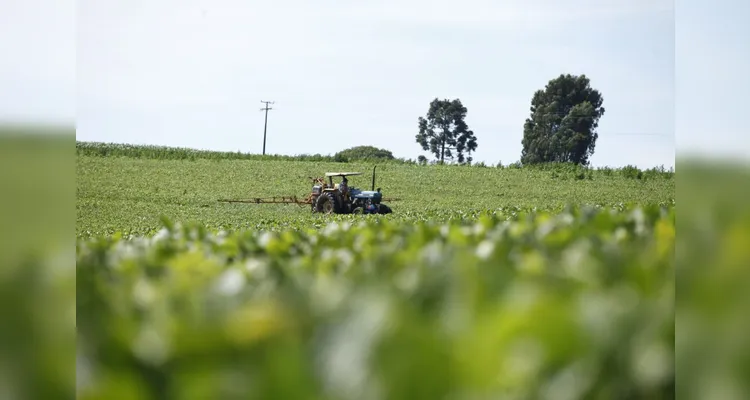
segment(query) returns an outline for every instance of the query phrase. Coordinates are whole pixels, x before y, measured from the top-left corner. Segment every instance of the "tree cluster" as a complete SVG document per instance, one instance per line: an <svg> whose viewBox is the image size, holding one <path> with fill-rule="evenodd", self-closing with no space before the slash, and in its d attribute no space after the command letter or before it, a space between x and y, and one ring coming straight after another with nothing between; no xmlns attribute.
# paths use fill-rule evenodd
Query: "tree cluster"
<svg viewBox="0 0 750 400"><path fill-rule="evenodd" d="M548 82L545 88L535 92L531 101L531 115L526 120L523 126L522 152L520 162L524 164L536 164L554 162L572 163L586 166L589 162L589 157L593 155L598 134L596 130L599 120L606 110L602 107L603 99L601 93L591 87L589 78L583 75L562 74ZM455 160L459 163L471 163L472 159L471 154L478 146L476 137L465 121L467 109L459 99L440 99L436 98L431 101L426 116L418 118L418 132L415 140L422 148L434 155L439 163Z"/></svg>

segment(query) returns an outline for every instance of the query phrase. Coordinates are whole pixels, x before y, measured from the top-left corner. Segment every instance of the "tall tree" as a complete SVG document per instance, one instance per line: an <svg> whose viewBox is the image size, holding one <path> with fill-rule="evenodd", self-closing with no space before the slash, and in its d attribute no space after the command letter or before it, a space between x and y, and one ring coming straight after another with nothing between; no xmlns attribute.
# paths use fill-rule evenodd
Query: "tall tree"
<svg viewBox="0 0 750 400"><path fill-rule="evenodd" d="M569 162L585 165L589 164L589 157L593 154L598 134L596 130L600 118L606 110L602 107L603 99L601 93L590 86L590 80L584 75L561 74L560 76L549 81L545 88L534 93L531 103L531 116L525 121L521 160L522 164L531 164L549 162Z"/></svg>
<svg viewBox="0 0 750 400"><path fill-rule="evenodd" d="M448 159L457 159L458 163L471 162L471 153L477 149L477 141L473 131L469 130L465 120L467 112L467 108L463 106L459 99L452 100L435 98L431 102L426 117L418 117L419 132L416 136L416 141L422 146L423 150L429 150L441 163ZM465 157L464 152L470 156Z"/></svg>

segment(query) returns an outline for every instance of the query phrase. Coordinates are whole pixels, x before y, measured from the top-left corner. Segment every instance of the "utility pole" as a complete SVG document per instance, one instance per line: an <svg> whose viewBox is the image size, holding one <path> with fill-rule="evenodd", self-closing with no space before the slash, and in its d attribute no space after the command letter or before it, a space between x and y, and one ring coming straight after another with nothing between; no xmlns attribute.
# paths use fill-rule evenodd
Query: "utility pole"
<svg viewBox="0 0 750 400"><path fill-rule="evenodd" d="M274 108L269 108L268 105L270 104L274 104L274 102L272 101L261 101L261 103L265 103L266 105L265 107L260 109L261 111L265 111L264 135L263 138L263 155L265 155L266 142L267 122L268 110L272 110Z"/></svg>

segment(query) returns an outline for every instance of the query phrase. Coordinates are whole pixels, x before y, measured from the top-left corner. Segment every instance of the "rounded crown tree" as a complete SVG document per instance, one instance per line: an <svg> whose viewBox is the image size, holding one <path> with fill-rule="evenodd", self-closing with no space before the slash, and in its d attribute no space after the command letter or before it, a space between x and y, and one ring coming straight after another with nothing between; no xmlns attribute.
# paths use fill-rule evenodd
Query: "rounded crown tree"
<svg viewBox="0 0 750 400"><path fill-rule="evenodd" d="M593 155L598 134L596 130L600 118L604 112L602 94L591 87L589 78L584 75L561 74L558 78L550 80L543 90L539 90L534 93L531 103L531 115L524 124L523 147L520 161L524 164L532 164L552 162L567 162L588 165L590 156Z"/></svg>

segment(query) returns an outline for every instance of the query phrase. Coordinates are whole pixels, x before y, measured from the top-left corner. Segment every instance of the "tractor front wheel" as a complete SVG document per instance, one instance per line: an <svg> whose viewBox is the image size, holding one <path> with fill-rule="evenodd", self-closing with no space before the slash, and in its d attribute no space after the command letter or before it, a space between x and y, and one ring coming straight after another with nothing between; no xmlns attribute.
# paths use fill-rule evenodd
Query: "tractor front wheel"
<svg viewBox="0 0 750 400"><path fill-rule="evenodd" d="M328 193L322 193L318 198L316 204L316 210L321 213L330 214L335 211L335 202L332 195Z"/></svg>
<svg viewBox="0 0 750 400"><path fill-rule="evenodd" d="M392 213L392 210L387 205L383 204L379 204L378 211L379 214L388 214Z"/></svg>

